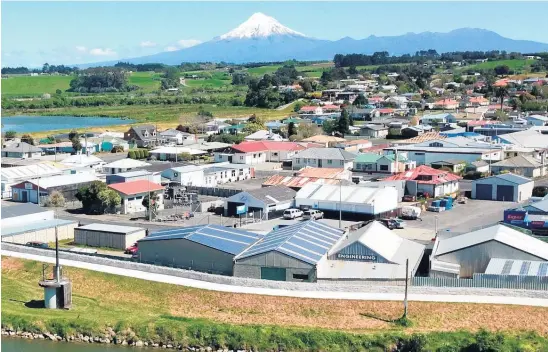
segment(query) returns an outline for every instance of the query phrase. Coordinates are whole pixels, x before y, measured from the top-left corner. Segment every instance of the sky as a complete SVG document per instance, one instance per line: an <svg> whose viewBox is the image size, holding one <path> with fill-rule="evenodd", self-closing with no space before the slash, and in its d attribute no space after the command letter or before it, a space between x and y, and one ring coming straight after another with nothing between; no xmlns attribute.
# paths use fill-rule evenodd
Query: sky
<svg viewBox="0 0 548 352"><path fill-rule="evenodd" d="M257 11L275 18L285 26L309 36L322 39L336 40L347 36L358 39L372 35L379 36L401 35L410 32L445 32L459 28L468 27L489 29L509 38L548 42L547 2L524 3L520 2L305 2L103 2L2 2L1 29L1 66L21 66L40 67L44 63L68 65L122 59L176 50L195 45L221 35L236 27Z"/></svg>

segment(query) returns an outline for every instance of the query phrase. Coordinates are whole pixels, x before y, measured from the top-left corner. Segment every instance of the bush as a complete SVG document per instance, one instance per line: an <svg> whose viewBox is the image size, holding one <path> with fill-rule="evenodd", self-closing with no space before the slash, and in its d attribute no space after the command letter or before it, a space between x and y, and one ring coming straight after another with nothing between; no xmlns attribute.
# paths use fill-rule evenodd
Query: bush
<svg viewBox="0 0 548 352"><path fill-rule="evenodd" d="M65 199L63 195L58 191L53 191L48 197L46 200L45 205L47 207L61 207L65 206Z"/></svg>
<svg viewBox="0 0 548 352"><path fill-rule="evenodd" d="M136 156L136 152L134 150L130 150L132 151L129 151L128 156L130 159L134 159L138 158Z"/></svg>
<svg viewBox="0 0 548 352"><path fill-rule="evenodd" d="M533 188L532 196L537 197L545 197L548 193L548 186L537 186Z"/></svg>
<svg viewBox="0 0 548 352"><path fill-rule="evenodd" d="M139 159L144 159L145 157L145 151L143 150L139 150Z"/></svg>
<svg viewBox="0 0 548 352"><path fill-rule="evenodd" d="M111 151L111 153L119 153L124 152L124 148L121 146L114 146Z"/></svg>
<svg viewBox="0 0 548 352"><path fill-rule="evenodd" d="M468 173L467 171L463 177L465 179L471 180L475 180L479 179L483 177L483 175L481 172L477 171L469 171Z"/></svg>

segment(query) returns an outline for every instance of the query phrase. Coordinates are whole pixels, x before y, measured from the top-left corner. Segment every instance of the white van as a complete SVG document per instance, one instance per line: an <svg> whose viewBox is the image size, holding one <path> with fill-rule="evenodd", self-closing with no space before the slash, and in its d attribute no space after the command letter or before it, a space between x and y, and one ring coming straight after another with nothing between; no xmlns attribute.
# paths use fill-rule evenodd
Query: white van
<svg viewBox="0 0 548 352"><path fill-rule="evenodd" d="M318 210L306 210L304 213L303 218L304 220L308 220L312 219L316 220L319 219L323 219L324 213Z"/></svg>
<svg viewBox="0 0 548 352"><path fill-rule="evenodd" d="M284 211L283 216L284 219L293 219L304 216L303 215L303 211L299 209L288 209Z"/></svg>

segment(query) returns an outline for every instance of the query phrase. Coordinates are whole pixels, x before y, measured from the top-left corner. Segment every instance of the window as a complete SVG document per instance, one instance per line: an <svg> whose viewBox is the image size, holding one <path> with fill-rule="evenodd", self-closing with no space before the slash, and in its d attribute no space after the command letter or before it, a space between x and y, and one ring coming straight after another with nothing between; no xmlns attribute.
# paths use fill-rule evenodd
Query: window
<svg viewBox="0 0 548 352"><path fill-rule="evenodd" d="M275 152L271 154L274 156L278 156L278 154L279 153Z"/></svg>
<svg viewBox="0 0 548 352"><path fill-rule="evenodd" d="M388 171L388 165L380 165L380 170L383 171Z"/></svg>
<svg viewBox="0 0 548 352"><path fill-rule="evenodd" d="M257 156L257 154L253 154L253 158L256 158Z"/></svg>
<svg viewBox="0 0 548 352"><path fill-rule="evenodd" d="M300 158L296 158L296 163L300 164L298 163L300 163Z"/></svg>
<svg viewBox="0 0 548 352"><path fill-rule="evenodd" d="M240 156L240 160L243 160L245 158L242 156Z"/></svg>
<svg viewBox="0 0 548 352"><path fill-rule="evenodd" d="M136 198L132 197L127 199L129 200L127 201L132 201Z"/></svg>
<svg viewBox="0 0 548 352"><path fill-rule="evenodd" d="M137 196L136 199L139 200L143 199L143 196Z"/></svg>
<svg viewBox="0 0 548 352"><path fill-rule="evenodd" d="M343 166L344 164L344 160L340 160L340 165Z"/></svg>
<svg viewBox="0 0 548 352"><path fill-rule="evenodd" d="M300 280L308 280L308 275L304 274L293 274L293 279Z"/></svg>
<svg viewBox="0 0 548 352"><path fill-rule="evenodd" d="M429 146L432 147L443 147L443 144L439 142L432 142L434 143L430 143Z"/></svg>
<svg viewBox="0 0 548 352"><path fill-rule="evenodd" d="M236 176L236 172L237 171L233 170L232 169L231 176Z"/></svg>
<svg viewBox="0 0 548 352"><path fill-rule="evenodd" d="M331 165L332 164L332 160L330 159L328 159L327 162L328 165Z"/></svg>
<svg viewBox="0 0 548 352"><path fill-rule="evenodd" d="M425 155L425 153L420 152L416 152L413 154L418 155Z"/></svg>

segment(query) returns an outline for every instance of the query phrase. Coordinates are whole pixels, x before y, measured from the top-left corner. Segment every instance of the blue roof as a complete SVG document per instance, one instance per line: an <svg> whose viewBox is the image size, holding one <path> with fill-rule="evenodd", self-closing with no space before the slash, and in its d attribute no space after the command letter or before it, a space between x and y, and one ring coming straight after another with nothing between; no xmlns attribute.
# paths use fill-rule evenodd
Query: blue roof
<svg viewBox="0 0 548 352"><path fill-rule="evenodd" d="M274 121L265 123L266 128L267 127L271 127L272 128L285 126L286 125L280 122Z"/></svg>
<svg viewBox="0 0 548 352"><path fill-rule="evenodd" d="M525 206L523 206L524 209L530 211L540 211L548 213L548 198L547 198L540 201L529 204Z"/></svg>
<svg viewBox="0 0 548 352"><path fill-rule="evenodd" d="M477 180L479 181L490 178L498 178L509 182L514 183L519 185L524 184L534 181L530 179L522 176L521 176L510 173L505 173L507 174L501 174L493 176L492 176L482 179Z"/></svg>
<svg viewBox="0 0 548 352"><path fill-rule="evenodd" d="M261 240L250 247L235 258L237 260L273 251L276 251L310 264L315 265L343 235L344 231L313 220L309 220L275 230L269 233Z"/></svg>
<svg viewBox="0 0 548 352"><path fill-rule="evenodd" d="M55 219L49 220L43 220L32 223L21 225L15 226L17 227L2 228L1 235L2 237L11 236L28 232L32 231L36 231L44 229L53 228L57 226L61 226L69 224L76 223L76 222L71 220Z"/></svg>
<svg viewBox="0 0 548 352"><path fill-rule="evenodd" d="M148 241L165 240L184 239L215 249L231 254L235 255L241 252L250 245L256 242L261 236L255 233L223 226L210 224L211 225L202 225L164 230L152 233L147 237L143 238L138 242Z"/></svg>

